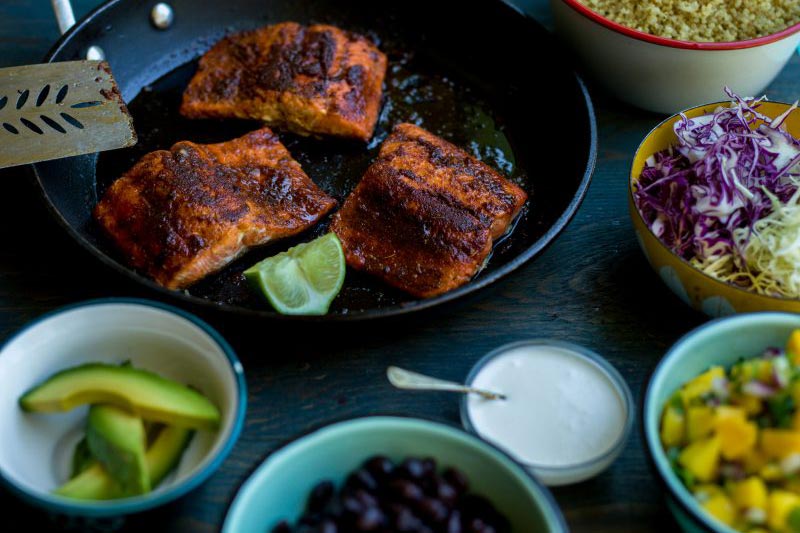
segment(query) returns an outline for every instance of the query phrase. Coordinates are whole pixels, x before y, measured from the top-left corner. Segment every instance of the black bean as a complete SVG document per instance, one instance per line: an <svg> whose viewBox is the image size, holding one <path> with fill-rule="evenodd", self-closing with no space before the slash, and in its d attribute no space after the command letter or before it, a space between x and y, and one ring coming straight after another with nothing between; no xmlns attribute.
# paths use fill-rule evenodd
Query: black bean
<svg viewBox="0 0 800 533"><path fill-rule="evenodd" d="M460 494L467 492L469 485L467 478L459 470L452 468L446 468L441 476Z"/></svg>
<svg viewBox="0 0 800 533"><path fill-rule="evenodd" d="M307 504L307 509L311 511L322 511L330 501L334 494L335 490L334 484L330 481L323 481L316 485L311 492Z"/></svg>
<svg viewBox="0 0 800 533"><path fill-rule="evenodd" d="M470 522L467 530L471 533L496 533L495 529L490 525L486 523L480 518L473 518Z"/></svg>
<svg viewBox="0 0 800 533"><path fill-rule="evenodd" d="M368 507L358 518L356 521L356 526L359 531L374 531L380 529L385 523L385 517L382 511L377 507Z"/></svg>
<svg viewBox="0 0 800 533"><path fill-rule="evenodd" d="M342 500L343 515L359 515L364 511L364 506L360 500L354 496L345 496Z"/></svg>
<svg viewBox="0 0 800 533"><path fill-rule="evenodd" d="M450 515L447 524L446 533L462 533L463 530L461 520L461 514L458 510L454 510Z"/></svg>
<svg viewBox="0 0 800 533"><path fill-rule="evenodd" d="M428 457L422 460L423 477L427 477L432 476L436 474L437 466L435 459L431 458L432 457Z"/></svg>
<svg viewBox="0 0 800 533"><path fill-rule="evenodd" d="M348 477L345 485L349 488L357 489L359 488L372 492L378 489L378 484L375 478L365 469L359 469Z"/></svg>
<svg viewBox="0 0 800 533"><path fill-rule="evenodd" d="M424 525L420 519L407 508L402 508L398 514L394 518L394 531L401 532L418 532Z"/></svg>
<svg viewBox="0 0 800 533"><path fill-rule="evenodd" d="M377 499L372 495L363 489L359 489L354 492L353 496L360 501L363 507L377 507L379 503Z"/></svg>
<svg viewBox="0 0 800 533"><path fill-rule="evenodd" d="M447 505L453 506L458 502L459 495L455 488L446 481L442 480L436 484L435 496Z"/></svg>
<svg viewBox="0 0 800 533"><path fill-rule="evenodd" d="M398 468L399 473L403 478L413 480L418 480L424 477L425 473L425 467L422 460L414 458L406 458Z"/></svg>
<svg viewBox="0 0 800 533"><path fill-rule="evenodd" d="M421 488L411 481L403 479L399 479L391 482L389 486L390 493L395 497L402 501L411 502L417 502L423 498L424 494Z"/></svg>
<svg viewBox="0 0 800 533"><path fill-rule="evenodd" d="M279 523L272 529L272 533L291 533L291 528L287 521L282 521Z"/></svg>
<svg viewBox="0 0 800 533"><path fill-rule="evenodd" d="M335 521L331 518L327 518L320 524L319 529L319 533L338 533L339 529Z"/></svg>
<svg viewBox="0 0 800 533"><path fill-rule="evenodd" d="M363 465L363 468L371 474L376 480L380 481L388 479L394 469L394 463L385 456L374 456L366 461Z"/></svg>
<svg viewBox="0 0 800 533"><path fill-rule="evenodd" d="M442 523L447 519L450 512L449 508L441 501L433 498L425 498L419 502L416 508L421 516L434 524L438 524Z"/></svg>

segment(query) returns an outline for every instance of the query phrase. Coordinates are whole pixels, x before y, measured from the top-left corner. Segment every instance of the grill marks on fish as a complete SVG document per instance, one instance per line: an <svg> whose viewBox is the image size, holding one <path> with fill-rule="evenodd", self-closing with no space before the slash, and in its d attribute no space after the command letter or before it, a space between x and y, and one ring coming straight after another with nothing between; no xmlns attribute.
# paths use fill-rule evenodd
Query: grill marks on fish
<svg viewBox="0 0 800 533"><path fill-rule="evenodd" d="M348 265L378 276L391 285L419 297L431 297L451 290L469 281L480 269L491 250L493 242L505 233L527 199L526 193L494 170L457 147L412 124L398 124L382 146L379 156L366 172L362 180L333 219L331 227L343 242Z"/></svg>
<svg viewBox="0 0 800 533"><path fill-rule="evenodd" d="M183 288L222 268L250 248L300 233L314 225L335 206L336 202L313 183L270 129L263 128L237 139L217 144L201 145L186 141L176 143L169 151L161 150L147 154L110 187L94 211L95 218L133 267L145 273L167 288L176 289Z"/></svg>
<svg viewBox="0 0 800 533"><path fill-rule="evenodd" d="M371 137L378 118L383 82L387 66L386 56L366 37L328 25L312 25L307 28L291 21L231 35L221 40L201 58L197 72L184 93L181 114L191 118L249 118L262 120L268 124L285 127L300 134L332 135L367 140Z"/></svg>

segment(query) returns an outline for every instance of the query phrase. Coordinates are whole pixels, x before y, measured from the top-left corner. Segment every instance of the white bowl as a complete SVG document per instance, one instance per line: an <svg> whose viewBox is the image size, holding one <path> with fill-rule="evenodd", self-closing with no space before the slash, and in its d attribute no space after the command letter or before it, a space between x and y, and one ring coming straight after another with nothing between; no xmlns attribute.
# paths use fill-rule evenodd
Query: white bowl
<svg viewBox="0 0 800 533"><path fill-rule="evenodd" d="M93 517L118 516L146 510L178 498L208 478L230 452L242 428L246 406L246 388L242 367L229 345L208 325L192 315L158 302L127 299L105 299L86 302L62 309L37 319L11 338L0 351L0 481L25 500L55 513ZM83 434L87 407L81 407L65 413L26 413L18 406L18 398L27 390L59 370L90 362L121 363L128 360L135 366L198 388L221 410L222 423L218 432L197 431L176 469L157 489L147 495L107 501L81 501L54 495L52 491L67 480L74 446Z"/></svg>
<svg viewBox="0 0 800 533"><path fill-rule="evenodd" d="M531 339L509 343L494 349L478 361L470 371L465 381L466 385L473 386L478 375L484 367L494 359L520 347L531 346L548 346L563 349L572 356L583 359L595 367L604 376L619 398L624 408L624 424L614 443L605 451L583 462L563 465L532 464L514 455L509 449L505 450L546 486L553 487L574 484L592 478L607 469L621 454L627 442L634 424L636 409L631 391L626 381L613 366L601 356L586 348L572 343L549 339ZM502 449L505 448L501 442L492 442L491 438L484 437L476 426L471 416L470 403L476 399L474 395L462 395L461 399L460 412L462 424L466 430Z"/></svg>
<svg viewBox="0 0 800 533"><path fill-rule="evenodd" d="M625 27L592 11L577 0L551 0L556 30L571 46L589 73L612 93L622 100L650 111L672 114L684 109L720 99L726 86L742 96L759 96L785 66L800 43L800 23L775 34L746 41L720 43L685 42L655 36Z"/></svg>

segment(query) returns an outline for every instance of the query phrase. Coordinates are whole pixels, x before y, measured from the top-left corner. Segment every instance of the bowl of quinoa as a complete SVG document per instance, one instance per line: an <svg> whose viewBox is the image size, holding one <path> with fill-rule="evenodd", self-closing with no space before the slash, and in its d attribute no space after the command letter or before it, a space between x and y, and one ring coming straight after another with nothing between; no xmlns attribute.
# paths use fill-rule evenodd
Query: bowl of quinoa
<svg viewBox="0 0 800 533"><path fill-rule="evenodd" d="M587 72L610 92L622 100L647 110L669 114L714 100L723 86L729 87L739 94L749 95L760 94L785 66L800 43L800 0L551 0L557 32L571 47Z"/></svg>
<svg viewBox="0 0 800 533"><path fill-rule="evenodd" d="M800 23L800 3L796 0L662 0L658 1L638 0L578 0L581 4L598 14L623 26L651 35L679 41L724 43L750 40L777 34Z"/></svg>

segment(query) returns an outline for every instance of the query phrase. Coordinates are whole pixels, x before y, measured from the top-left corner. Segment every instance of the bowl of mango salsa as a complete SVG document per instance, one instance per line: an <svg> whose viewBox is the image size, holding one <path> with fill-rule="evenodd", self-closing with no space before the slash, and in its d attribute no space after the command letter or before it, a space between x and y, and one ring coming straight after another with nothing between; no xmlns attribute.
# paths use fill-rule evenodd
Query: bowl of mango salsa
<svg viewBox="0 0 800 533"><path fill-rule="evenodd" d="M682 529L687 532L800 533L800 315L784 313L757 313L736 316L711 322L691 332L675 344L660 362L648 385L643 413L645 438L655 469L667 488L667 503Z"/></svg>

